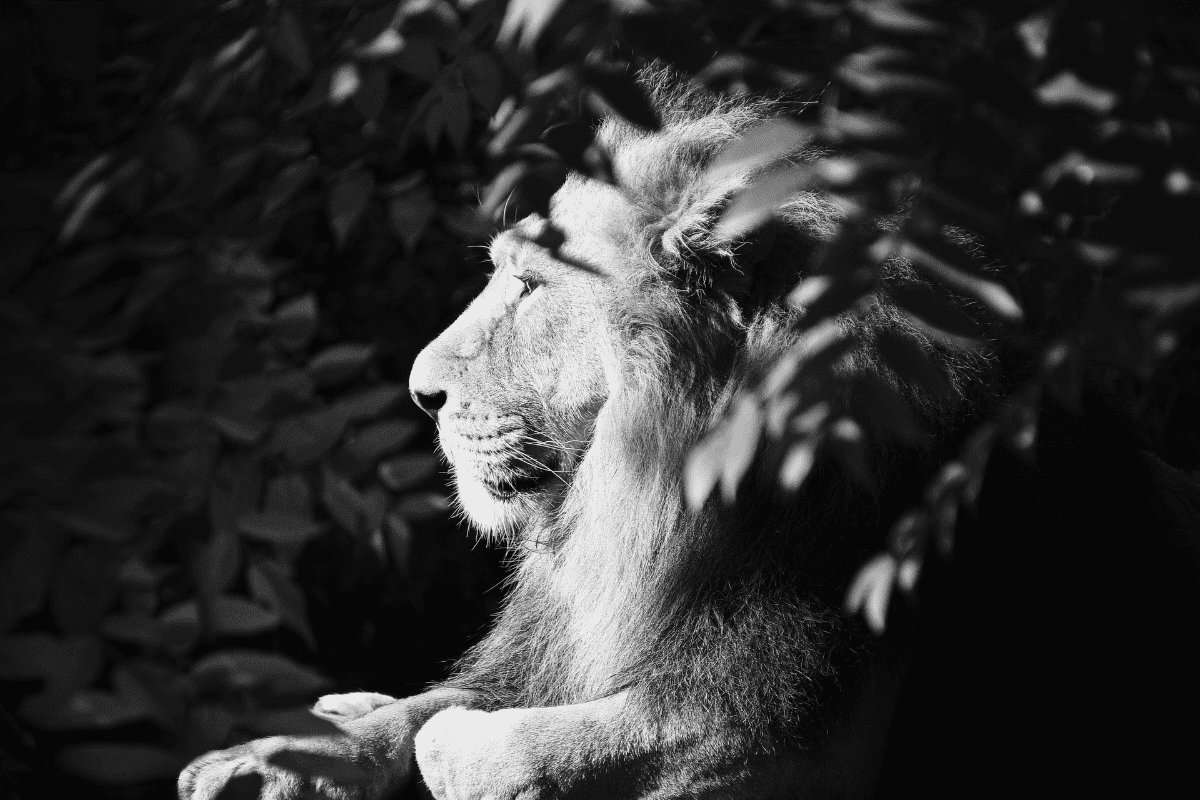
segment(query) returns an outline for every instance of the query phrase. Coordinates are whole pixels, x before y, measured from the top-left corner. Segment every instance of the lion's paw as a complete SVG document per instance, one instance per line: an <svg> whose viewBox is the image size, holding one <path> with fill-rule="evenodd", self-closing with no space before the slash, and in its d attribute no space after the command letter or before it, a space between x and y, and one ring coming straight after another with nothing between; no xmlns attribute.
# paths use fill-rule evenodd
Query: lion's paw
<svg viewBox="0 0 1200 800"><path fill-rule="evenodd" d="M419 770L427 786L438 800L529 800L552 797L535 757L524 747L518 730L524 710L516 709L486 712L457 707L444 710L432 717L418 733L416 739L416 753Z"/></svg>
<svg viewBox="0 0 1200 800"><path fill-rule="evenodd" d="M369 776L324 739L273 737L254 741L232 748L208 753L194 760L180 775L177 786L179 800L215 800L228 785L233 797L254 797L265 800L366 800Z"/></svg>
<svg viewBox="0 0 1200 800"><path fill-rule="evenodd" d="M327 695L320 697L312 709L315 714L337 721L341 721L360 718L380 707L397 702L396 698L383 694L367 692L355 692L342 694Z"/></svg>

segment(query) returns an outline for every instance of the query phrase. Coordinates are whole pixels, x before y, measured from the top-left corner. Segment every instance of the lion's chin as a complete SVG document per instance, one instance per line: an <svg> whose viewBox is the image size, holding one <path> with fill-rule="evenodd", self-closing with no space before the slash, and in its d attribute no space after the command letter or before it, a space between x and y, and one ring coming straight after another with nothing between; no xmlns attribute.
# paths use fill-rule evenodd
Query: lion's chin
<svg viewBox="0 0 1200 800"><path fill-rule="evenodd" d="M457 502L470 523L484 534L503 537L512 535L521 530L533 519L540 509L543 492L539 487L510 488L489 485L478 477L455 470L455 479Z"/></svg>

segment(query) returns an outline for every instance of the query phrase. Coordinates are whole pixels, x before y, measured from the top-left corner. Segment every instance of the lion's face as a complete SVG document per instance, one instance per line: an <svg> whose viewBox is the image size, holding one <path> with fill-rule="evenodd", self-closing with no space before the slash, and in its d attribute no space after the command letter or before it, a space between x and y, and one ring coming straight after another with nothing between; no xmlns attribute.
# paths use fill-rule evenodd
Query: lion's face
<svg viewBox="0 0 1200 800"><path fill-rule="evenodd" d="M633 291L628 238L634 208L615 189L595 182L572 178L556 195L551 205L551 222L567 237L557 256L534 242L547 221L532 215L495 239L490 253L495 269L487 286L455 322L420 353L412 369L409 386L415 401L438 421L440 446L451 466L461 508L475 525L488 534L509 534L549 508L568 483L573 470L588 444L595 418L613 389L619 335L607 309L620 308L623 294Z"/></svg>

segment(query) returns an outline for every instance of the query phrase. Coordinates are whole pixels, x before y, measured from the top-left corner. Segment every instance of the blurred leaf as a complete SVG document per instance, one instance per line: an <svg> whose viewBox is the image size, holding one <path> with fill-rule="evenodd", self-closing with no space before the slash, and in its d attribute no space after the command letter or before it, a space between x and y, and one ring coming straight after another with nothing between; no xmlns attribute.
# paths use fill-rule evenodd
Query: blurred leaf
<svg viewBox="0 0 1200 800"><path fill-rule="evenodd" d="M78 545L69 550L61 563L51 594L51 608L55 621L61 630L68 633L90 632L98 629L101 621L116 599L118 591L115 573L116 569L108 553L94 546Z"/></svg>
<svg viewBox="0 0 1200 800"><path fill-rule="evenodd" d="M371 466L383 456L405 446L420 429L419 423L404 419L389 419L367 425L347 440L344 445L347 454L354 463Z"/></svg>
<svg viewBox="0 0 1200 800"><path fill-rule="evenodd" d="M388 219L391 230L404 245L405 254L410 257L416 252L416 247L437 209L437 204L432 200L416 194L392 198L388 208Z"/></svg>
<svg viewBox="0 0 1200 800"><path fill-rule="evenodd" d="M278 475L268 483L263 506L264 511L271 514L288 514L307 517L312 515L313 511L312 495L307 475L295 472Z"/></svg>
<svg viewBox="0 0 1200 800"><path fill-rule="evenodd" d="M898 306L919 329L936 340L944 340L957 347L975 348L979 344L981 332L977 323L946 297L926 288L909 285L894 287L891 295Z"/></svg>
<svg viewBox="0 0 1200 800"><path fill-rule="evenodd" d="M813 132L811 127L797 123L789 119L777 119L755 126L721 150L712 161L705 176L708 181L716 182L732 176L754 172L793 154L812 138Z"/></svg>
<svg viewBox="0 0 1200 800"><path fill-rule="evenodd" d="M875 344L888 367L892 369L902 381L912 384L941 402L950 402L955 398L954 389L945 371L931 360L924 348L912 337L890 330L881 330L875 334Z"/></svg>
<svg viewBox="0 0 1200 800"><path fill-rule="evenodd" d="M185 653L193 647L200 634L199 608L197 600L193 599L177 603L163 610L158 619L161 628L163 644L170 653L177 655Z"/></svg>
<svg viewBox="0 0 1200 800"><path fill-rule="evenodd" d="M329 346L315 354L308 362L307 370L316 385L323 388L343 383L356 375L372 358L374 351L371 346L354 343L342 343Z"/></svg>
<svg viewBox="0 0 1200 800"><path fill-rule="evenodd" d="M781 464L779 472L779 480L781 487L789 491L797 491L811 472L816 460L819 441L816 437L809 436L798 441L791 446Z"/></svg>
<svg viewBox="0 0 1200 800"><path fill-rule="evenodd" d="M763 419L761 405L756 397L747 395L740 398L735 404L730 416L724 438L725 446L722 456L721 487L723 501L732 505L736 499L737 489L743 477L749 469L754 457L762 431Z"/></svg>
<svg viewBox="0 0 1200 800"><path fill-rule="evenodd" d="M355 390L339 397L333 408L350 422L356 422L373 418L381 415L392 408L398 400L408 394L405 386L385 383L374 386Z"/></svg>
<svg viewBox="0 0 1200 800"><path fill-rule="evenodd" d="M475 52L466 56L462 63L462 75L464 84L477 104L490 114L496 110L501 99L502 83L502 71L500 66L492 56L483 52Z"/></svg>
<svg viewBox="0 0 1200 800"><path fill-rule="evenodd" d="M318 160L313 156L289 165L282 170L267 190L262 211L262 216L267 217L285 208L300 189L310 182L317 172L318 168Z"/></svg>
<svg viewBox="0 0 1200 800"><path fill-rule="evenodd" d="M411 527L403 517L397 514L389 514L385 519L384 529L388 551L391 557L393 567L401 577L407 577L411 574L412 566L413 533Z"/></svg>
<svg viewBox="0 0 1200 800"><path fill-rule="evenodd" d="M852 0L850 7L853 11L865 19L874 27L886 32L904 35L915 35L932 36L946 31L946 26L936 21L912 11L906 6L919 4L906 2L902 0Z"/></svg>
<svg viewBox="0 0 1200 800"><path fill-rule="evenodd" d="M272 315L272 334L275 341L286 350L298 350L307 345L315 333L319 319L316 296L310 292L281 303Z"/></svg>
<svg viewBox="0 0 1200 800"><path fill-rule="evenodd" d="M330 681L313 669L301 665L283 655L252 650L226 649L205 655L191 667L190 676L202 689L238 692L249 691L272 697L304 696L314 694L330 687Z"/></svg>
<svg viewBox="0 0 1200 800"><path fill-rule="evenodd" d="M406 519L420 522L442 517L450 510L450 502L443 494L435 492L411 492L400 497L396 507L396 512Z"/></svg>
<svg viewBox="0 0 1200 800"><path fill-rule="evenodd" d="M162 641L163 635L162 628L158 620L153 617L143 614L121 613L106 617L101 624L101 632L105 638L123 643L151 647L158 645Z"/></svg>
<svg viewBox="0 0 1200 800"><path fill-rule="evenodd" d="M289 9L283 9L280 13L277 27L272 42L277 53L289 63L297 72L306 77L312 72L313 64L310 50L306 36L296 16Z"/></svg>
<svg viewBox="0 0 1200 800"><path fill-rule="evenodd" d="M170 123L159 131L152 145L152 155L159 167L181 181L190 181L198 174L203 162L203 146L195 133L188 127L180 123Z"/></svg>
<svg viewBox="0 0 1200 800"><path fill-rule="evenodd" d="M361 83L353 98L356 107L365 120L372 121L377 118L385 106L387 99L389 84L389 74L385 67L374 65L368 65L360 73Z"/></svg>
<svg viewBox="0 0 1200 800"><path fill-rule="evenodd" d="M345 174L333 187L328 194L327 207L331 228L334 232L339 249L344 247L350 232L362 215L374 190L375 183L373 175L368 170L358 170Z"/></svg>
<svg viewBox="0 0 1200 800"><path fill-rule="evenodd" d="M798 164L776 169L763 176L737 195L722 215L713 233L717 239L731 241L747 234L765 223L786 200L809 185L813 178L813 167L808 164Z"/></svg>
<svg viewBox="0 0 1200 800"><path fill-rule="evenodd" d="M883 633L886 623L887 612L898 567L896 560L889 553L880 553L859 569L847 592L845 604L848 613L855 614L862 610L871 630L877 634Z"/></svg>
<svg viewBox="0 0 1200 800"><path fill-rule="evenodd" d="M563 0L514 0L507 5L496 43L502 48L524 51L532 51L544 29L556 15L563 4Z"/></svg>
<svg viewBox="0 0 1200 800"><path fill-rule="evenodd" d="M42 730L59 731L112 728L150 718L150 709L142 698L126 696L111 692L91 689L78 691L64 697L52 697L44 695L36 695L29 698L22 704L19 714Z"/></svg>
<svg viewBox="0 0 1200 800"><path fill-rule="evenodd" d="M343 530L354 536L359 536L364 532L362 522L365 511L363 498L349 481L329 469L323 469L321 498L328 513Z"/></svg>
<svg viewBox="0 0 1200 800"><path fill-rule="evenodd" d="M329 101L336 105L343 102L356 94L362 84L359 71L355 63L344 63L337 67L333 72L330 79L329 94Z"/></svg>
<svg viewBox="0 0 1200 800"><path fill-rule="evenodd" d="M238 528L246 535L255 540L284 545L302 543L324 531L324 525L308 517L297 515L273 514L252 512L241 516L238 520Z"/></svg>
<svg viewBox="0 0 1200 800"><path fill-rule="evenodd" d="M59 243L64 244L73 241L107 193L109 186L105 184L96 184L84 191L81 197L64 222L59 235Z"/></svg>
<svg viewBox="0 0 1200 800"><path fill-rule="evenodd" d="M56 210L63 211L81 194L85 187L94 182L113 162L112 153L102 153L92 159L68 180L54 200L53 205Z"/></svg>
<svg viewBox="0 0 1200 800"><path fill-rule="evenodd" d="M388 488L394 491L403 491L417 486L436 472L439 465L439 460L435 453L415 453L394 457L379 464L378 471L379 477Z"/></svg>
<svg viewBox="0 0 1200 800"><path fill-rule="evenodd" d="M276 426L273 434L266 446L267 451L273 453L282 452L294 465L304 465L316 460L330 450L341 437L347 421L338 408L328 408L317 411L299 414L284 418Z"/></svg>
<svg viewBox="0 0 1200 800"><path fill-rule="evenodd" d="M110 743L69 745L58 754L57 763L67 772L78 775L98 784L110 786L124 786L158 780L175 779L187 762L187 758L178 753L150 745Z"/></svg>
<svg viewBox="0 0 1200 800"><path fill-rule="evenodd" d="M225 591L238 576L241 564L241 544L233 532L226 530L214 530L208 542L197 553L195 565L197 587L201 595L207 597L215 597Z"/></svg>
<svg viewBox="0 0 1200 800"><path fill-rule="evenodd" d="M1084 82L1070 71L1064 71L1037 87L1034 94L1042 104L1053 107L1064 106L1075 106L1099 115L1105 115L1112 111L1119 101L1119 95L1113 90Z"/></svg>
<svg viewBox="0 0 1200 800"><path fill-rule="evenodd" d="M258 634L278 627L281 621L279 613L262 607L241 596L233 595L222 595L211 599L208 604L213 634L222 635L241 636Z"/></svg>
<svg viewBox="0 0 1200 800"><path fill-rule="evenodd" d="M835 420L827 426L824 440L826 449L839 463L843 469L862 490L873 494L878 492L878 483L872 465L870 447L864 432L859 424L851 418L843 416Z"/></svg>
<svg viewBox="0 0 1200 800"><path fill-rule="evenodd" d="M448 89L443 95L440 107L443 125L446 134L458 153L463 153L465 149L471 121L471 109L468 95L464 90Z"/></svg>
<svg viewBox="0 0 1200 800"><path fill-rule="evenodd" d="M276 562L263 560L252 563L247 570L247 580L253 597L265 606L279 614L285 626L296 632L311 650L317 650L317 642L308 620L306 599L302 590L292 579L284 566Z"/></svg>
<svg viewBox="0 0 1200 800"><path fill-rule="evenodd" d="M900 255L931 272L945 284L977 300L992 313L1010 324L1017 325L1023 321L1023 313L1019 305L1009 292L998 283L982 276L972 267L955 264L910 241L901 243Z"/></svg>
<svg viewBox="0 0 1200 800"><path fill-rule="evenodd" d="M261 147L255 145L246 147L235 152L220 163L211 191L214 198L220 198L245 178L258 162L261 156Z"/></svg>
<svg viewBox="0 0 1200 800"><path fill-rule="evenodd" d="M268 425L265 421L253 418L236 418L208 411L205 415L206 420L219 432L234 444L249 445L257 443L266 431Z"/></svg>
<svg viewBox="0 0 1200 800"><path fill-rule="evenodd" d="M403 48L395 58L394 62L401 71L410 76L431 83L438 79L442 70L442 61L434 44L426 40L411 37L406 39Z"/></svg>

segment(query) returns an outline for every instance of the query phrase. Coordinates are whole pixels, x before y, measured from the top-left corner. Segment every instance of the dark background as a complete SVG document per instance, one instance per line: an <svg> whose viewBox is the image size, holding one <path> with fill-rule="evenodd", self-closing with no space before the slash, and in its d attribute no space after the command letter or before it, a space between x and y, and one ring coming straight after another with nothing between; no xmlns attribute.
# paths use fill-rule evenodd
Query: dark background
<svg viewBox="0 0 1200 800"><path fill-rule="evenodd" d="M498 224L541 206L568 166L604 177L588 128L602 112L656 124L629 70L656 57L717 92L786 89L836 110L871 113L902 126L897 136L873 122L850 134L823 116L823 136L865 168L856 183L831 187L884 214L918 184L914 215L966 227L987 240L1006 266L996 280L1022 305L1020 328L1046 354L1031 384L1070 405L1086 368L1130 406L1146 446L1181 471L1200 477L1200 341L1195 334L1197 225L1200 209L1200 65L1196 51L1197 13L1191 3L1014 3L999 13L980 3L805 3L664 3L639 9L567 2L544 31L534 2L441 2L24 2L0 5L0 637L0 796L23 797L58 789L126 796L170 796L176 771L199 752L268 733L306 729L300 707L320 691L370 690L405 695L438 678L485 626L501 598L502 562L450 519L431 426L408 401L404 385L412 359L483 283L486 239ZM937 308L909 309L937 329ZM1015 412L999 422L1006 432L1021 427Z"/></svg>

